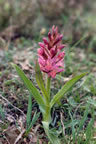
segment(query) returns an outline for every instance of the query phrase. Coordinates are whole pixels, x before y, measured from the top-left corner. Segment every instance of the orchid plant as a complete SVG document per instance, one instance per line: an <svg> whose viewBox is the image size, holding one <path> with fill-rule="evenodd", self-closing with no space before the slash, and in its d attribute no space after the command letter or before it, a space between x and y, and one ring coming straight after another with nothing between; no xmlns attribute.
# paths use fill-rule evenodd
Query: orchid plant
<svg viewBox="0 0 96 144"><path fill-rule="evenodd" d="M36 75L36 79L38 86L40 89L42 93L42 96L41 94L37 88L33 85L32 81L29 80L21 69L15 64L13 64L18 74L31 94L29 98L29 102L28 107L30 107L29 104L32 103L32 97L35 99L38 104L43 116L43 118L42 122L45 132L47 135L49 139L52 144L61 144L61 142L59 138L53 133L51 131L49 127L49 125L51 121L51 111L54 105L60 101L60 99L64 97L64 94L68 92L71 87L83 77L88 73L83 73L77 76L76 76L70 80L65 84L62 87L57 94L52 97L51 96L50 90L51 86L51 79L55 78L56 75L61 72L64 71L64 58L65 54L64 50L63 50L66 45L61 43L61 41L63 37L63 35L58 33L58 27L53 26L51 31L49 31L48 35L48 39L44 37L42 42L39 43L40 48L38 50L38 60L36 63L35 69ZM43 74L44 73L46 73L47 78L46 81L44 81ZM30 119L27 124L27 128L30 127L31 121ZM28 108L28 116L31 117L31 112Z"/></svg>

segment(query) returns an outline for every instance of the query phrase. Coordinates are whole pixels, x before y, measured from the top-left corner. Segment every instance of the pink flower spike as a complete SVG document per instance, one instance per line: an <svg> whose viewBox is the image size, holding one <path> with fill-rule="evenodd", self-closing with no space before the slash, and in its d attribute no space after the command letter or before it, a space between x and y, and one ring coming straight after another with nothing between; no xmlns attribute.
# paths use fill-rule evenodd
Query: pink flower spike
<svg viewBox="0 0 96 144"><path fill-rule="evenodd" d="M58 27L56 25L55 32L57 35L58 33Z"/></svg>
<svg viewBox="0 0 96 144"><path fill-rule="evenodd" d="M40 42L39 42L39 46L43 48L46 46L42 43Z"/></svg>
<svg viewBox="0 0 96 144"><path fill-rule="evenodd" d="M39 58L38 61L40 65L44 67L45 65L45 61Z"/></svg>
<svg viewBox="0 0 96 144"><path fill-rule="evenodd" d="M55 29L55 25L53 25L52 28L52 34L54 34Z"/></svg>
<svg viewBox="0 0 96 144"><path fill-rule="evenodd" d="M49 32L48 35L49 40L51 41L51 32Z"/></svg>
<svg viewBox="0 0 96 144"><path fill-rule="evenodd" d="M59 47L60 50L64 48L65 47L67 46L63 44Z"/></svg>
<svg viewBox="0 0 96 144"><path fill-rule="evenodd" d="M65 53L65 52L60 52L57 57L57 61L58 59L60 61L63 57L64 59Z"/></svg>
<svg viewBox="0 0 96 144"><path fill-rule="evenodd" d="M58 69L58 72L56 73L59 73L65 70L63 69Z"/></svg>
<svg viewBox="0 0 96 144"><path fill-rule="evenodd" d="M59 41L61 41L63 37L62 33L61 35L59 35L54 43L55 46Z"/></svg>
<svg viewBox="0 0 96 144"><path fill-rule="evenodd" d="M53 78L55 78L56 74L56 72L55 71L51 71L51 73L50 71L48 75L52 77Z"/></svg>
<svg viewBox="0 0 96 144"><path fill-rule="evenodd" d="M45 45L48 45L50 43L48 41L44 36L43 40Z"/></svg>
<svg viewBox="0 0 96 144"><path fill-rule="evenodd" d="M38 49L38 54L41 55L43 54L43 49L41 48Z"/></svg>
<svg viewBox="0 0 96 144"><path fill-rule="evenodd" d="M60 72L64 71L64 64L63 60L64 60L65 53L64 51L60 51L66 46L63 44L61 44L61 41L63 37L63 35L58 33L58 27L53 26L51 31L48 34L48 41L44 36L43 41L44 42L39 42L40 49L39 47L38 52L38 62L40 66L41 71L42 71L48 74L49 77L55 78L56 74L60 73Z"/></svg>

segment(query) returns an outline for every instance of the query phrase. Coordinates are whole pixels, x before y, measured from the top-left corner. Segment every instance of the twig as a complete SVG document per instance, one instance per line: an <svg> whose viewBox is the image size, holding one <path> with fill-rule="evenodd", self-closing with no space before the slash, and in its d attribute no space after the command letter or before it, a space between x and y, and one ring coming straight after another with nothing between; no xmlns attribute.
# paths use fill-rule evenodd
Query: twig
<svg viewBox="0 0 96 144"><path fill-rule="evenodd" d="M15 109L22 113L26 119L26 116L23 111L15 106L4 97L0 94L0 97L13 107Z"/></svg>
<svg viewBox="0 0 96 144"><path fill-rule="evenodd" d="M25 130L25 128L19 135L16 139L14 143L15 144L21 139L23 134L24 134Z"/></svg>
<svg viewBox="0 0 96 144"><path fill-rule="evenodd" d="M76 108L74 112L73 117L75 117L77 111L81 105L85 103L84 101L80 103Z"/></svg>
<svg viewBox="0 0 96 144"><path fill-rule="evenodd" d="M8 144L10 144L10 143L6 136L4 134L4 137L6 140Z"/></svg>
<svg viewBox="0 0 96 144"><path fill-rule="evenodd" d="M65 136L65 127L63 121L63 116L61 111L60 114L61 122L63 129L63 133Z"/></svg>

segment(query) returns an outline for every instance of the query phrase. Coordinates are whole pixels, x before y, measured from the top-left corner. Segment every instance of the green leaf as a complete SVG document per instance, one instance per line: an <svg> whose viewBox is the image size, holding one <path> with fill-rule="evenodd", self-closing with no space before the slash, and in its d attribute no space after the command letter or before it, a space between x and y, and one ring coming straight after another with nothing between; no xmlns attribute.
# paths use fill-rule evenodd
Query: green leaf
<svg viewBox="0 0 96 144"><path fill-rule="evenodd" d="M61 144L60 140L56 135L55 133L54 135L53 131L52 133L50 129L49 131L49 123L44 121L42 122L43 124L43 126L46 133L49 139L52 144Z"/></svg>
<svg viewBox="0 0 96 144"><path fill-rule="evenodd" d="M32 95L30 93L28 102L27 115L26 121L27 125L27 129L28 128L31 122L31 118L32 108Z"/></svg>
<svg viewBox="0 0 96 144"><path fill-rule="evenodd" d="M16 70L21 79L24 83L27 88L34 98L38 104L40 108L43 113L45 112L45 104L44 100L37 89L33 84L26 76L22 70L15 64L12 64Z"/></svg>
<svg viewBox="0 0 96 144"><path fill-rule="evenodd" d="M69 114L71 118L72 124L72 132L73 142L75 143L76 136L75 135L76 131L75 133L75 127L74 120L71 114L70 110L69 109Z"/></svg>
<svg viewBox="0 0 96 144"><path fill-rule="evenodd" d="M59 102L57 101L59 100L63 97L66 92L68 92L69 89L77 82L83 77L87 74L89 73L82 73L84 74L79 74L81 75L76 76L67 82L61 89L53 98L51 101L51 108L55 103Z"/></svg>
<svg viewBox="0 0 96 144"><path fill-rule="evenodd" d="M31 122L29 126L26 130L25 135L29 135L27 134L31 131L30 130L35 123L39 117L40 115L40 111L39 113L35 112Z"/></svg>
<svg viewBox="0 0 96 144"><path fill-rule="evenodd" d="M85 122L87 118L87 116L89 112L89 108L90 104L87 104L86 109L84 113L84 115L79 124L79 128L78 128L77 132L78 134L81 129L82 129Z"/></svg>
<svg viewBox="0 0 96 144"><path fill-rule="evenodd" d="M37 112L35 112L34 116L33 116L31 124L33 125L31 126L33 126L39 117L40 115L40 111L37 115Z"/></svg>
<svg viewBox="0 0 96 144"><path fill-rule="evenodd" d="M38 85L41 90L42 93L46 100L48 100L48 95L46 89L44 85L44 83L42 75L38 62L36 62L35 70L36 74L36 81Z"/></svg>
<svg viewBox="0 0 96 144"><path fill-rule="evenodd" d="M0 106L0 115L2 120L3 120L4 122L5 116L1 103Z"/></svg>
<svg viewBox="0 0 96 144"><path fill-rule="evenodd" d="M94 109L92 110L93 112L93 114L92 118L89 123L86 130L86 139L85 144L88 144L91 138L92 134L92 126L93 128L95 114L94 113Z"/></svg>

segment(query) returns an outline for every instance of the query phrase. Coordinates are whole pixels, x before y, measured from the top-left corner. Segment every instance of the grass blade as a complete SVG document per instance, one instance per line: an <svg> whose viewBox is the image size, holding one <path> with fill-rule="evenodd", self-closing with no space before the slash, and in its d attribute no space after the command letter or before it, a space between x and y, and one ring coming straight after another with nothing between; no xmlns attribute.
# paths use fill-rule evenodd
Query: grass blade
<svg viewBox="0 0 96 144"><path fill-rule="evenodd" d="M72 131L73 143L75 143L75 138L76 140L75 133L75 127L73 118L70 111L69 109L69 114L71 118L72 127L71 125L72 129Z"/></svg>
<svg viewBox="0 0 96 144"><path fill-rule="evenodd" d="M29 135L27 134L31 131L30 130L35 123L39 117L40 115L40 111L39 113L35 112L31 122L29 127L27 129L25 133L25 135Z"/></svg>
<svg viewBox="0 0 96 144"><path fill-rule="evenodd" d="M92 134L92 128L94 123L94 119L95 115L94 116L94 111L93 109L93 114L92 118L89 123L86 130L86 139L85 144L88 144L91 138Z"/></svg>
<svg viewBox="0 0 96 144"><path fill-rule="evenodd" d="M27 115L26 122L27 124L27 128L30 126L31 120L32 106L32 95L30 93L28 102Z"/></svg>
<svg viewBox="0 0 96 144"><path fill-rule="evenodd" d="M4 122L5 116L1 103L0 106L0 115L2 120L3 120Z"/></svg>
<svg viewBox="0 0 96 144"><path fill-rule="evenodd" d="M86 109L84 113L84 115L81 121L80 122L79 127L77 131L77 133L82 129L86 119L87 119L87 117L89 110L89 105L90 107L89 103L86 107Z"/></svg>

